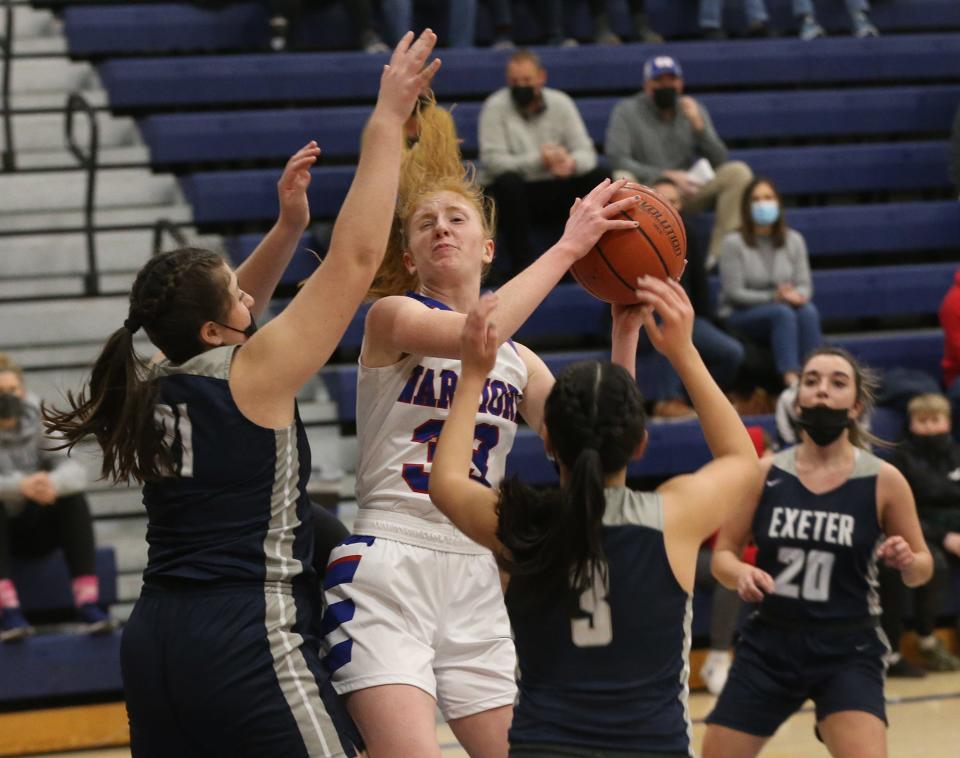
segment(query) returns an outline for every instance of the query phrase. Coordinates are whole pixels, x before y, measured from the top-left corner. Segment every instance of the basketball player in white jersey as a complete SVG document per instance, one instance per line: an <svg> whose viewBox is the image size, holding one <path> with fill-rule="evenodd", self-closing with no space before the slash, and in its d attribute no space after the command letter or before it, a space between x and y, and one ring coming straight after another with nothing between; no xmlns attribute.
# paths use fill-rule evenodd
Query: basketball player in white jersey
<svg viewBox="0 0 960 758"><path fill-rule="evenodd" d="M328 665L373 758L421 758L440 755L435 728L436 705L470 756L505 758L515 692L515 652L492 553L469 540L435 509L428 497L428 475L435 445L453 398L459 372L459 338L467 313L479 299L482 276L494 257L492 212L469 173L465 176L449 114L430 103L420 112L420 140L407 156L402 172L397 227L372 293L380 298L368 313L358 379L358 442L357 497L360 509L352 537L332 552L326 580ZM520 415L537 431L542 427L543 405L554 379L543 361L523 345L504 341L478 407L471 477L494 487L501 481ZM634 204L635 198L609 203L621 183L604 182L573 206L562 239L499 291L499 335L511 336L577 259L586 254L605 231L636 226L617 215Z"/></svg>

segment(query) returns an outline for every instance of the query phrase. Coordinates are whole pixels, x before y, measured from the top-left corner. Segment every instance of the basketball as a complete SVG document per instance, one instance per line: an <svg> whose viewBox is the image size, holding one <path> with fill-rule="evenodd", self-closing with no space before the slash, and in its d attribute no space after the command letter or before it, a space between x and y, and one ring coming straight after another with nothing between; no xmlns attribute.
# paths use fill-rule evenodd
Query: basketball
<svg viewBox="0 0 960 758"><path fill-rule="evenodd" d="M637 302L634 292L637 278L644 275L679 280L685 264L687 243L684 225L677 211L651 188L635 184L627 184L611 197L611 202L635 195L642 197L639 204L625 211L624 215L640 223L636 229L607 231L590 252L572 266L571 272L577 282L592 295L608 303L633 304Z"/></svg>

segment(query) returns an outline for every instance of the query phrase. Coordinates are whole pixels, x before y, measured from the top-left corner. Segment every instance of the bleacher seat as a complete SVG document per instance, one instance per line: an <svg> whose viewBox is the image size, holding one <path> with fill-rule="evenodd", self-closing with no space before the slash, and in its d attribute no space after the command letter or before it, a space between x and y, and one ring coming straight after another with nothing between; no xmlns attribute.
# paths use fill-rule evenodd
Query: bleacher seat
<svg viewBox="0 0 960 758"><path fill-rule="evenodd" d="M107 60L98 69L114 109L250 103L314 103L320 101L373 101L385 56L344 53L303 53L278 56L265 54ZM683 62L686 80L695 88L788 85L801 81L811 86L837 83L927 81L934 83L960 76L960 37L948 33L919 36L904 35L862 40L841 37L818 40L815 56L807 43L795 39L732 41L716 43L671 43L669 52ZM553 85L575 95L599 91L630 93L640 88L639 60L653 50L647 46L626 45L619 47L595 47L588 56L558 48L539 49ZM503 85L503 68L509 53L484 49L469 49L444 52L444 74L434 82L440 98L482 97Z"/></svg>
<svg viewBox="0 0 960 758"><path fill-rule="evenodd" d="M62 611L74 608L71 586L71 579L62 552L57 550L42 558L26 560L20 559L13 560L12 577L18 592L25 613L38 612ZM99 580L100 602L106 606L117 602L117 569L114 549L107 547L98 547L95 555L97 576Z"/></svg>
<svg viewBox="0 0 960 758"><path fill-rule="evenodd" d="M90 55L255 49L265 49L268 42L266 11L261 4L249 2L218 8L200 8L184 3L152 3L129 6L102 0L39 0L38 4L64 6L65 31L74 54ZM960 25L960 13L953 0L912 0L908 3L877 4L872 16L882 31L934 31ZM350 28L345 14L334 3L318 9L309 9L293 36L297 42L321 49L341 49L350 46L351 38L342 31ZM694 0L648 0L647 7L652 25L670 38L695 36L698 32ZM593 34L585 0L567 3L567 34L588 41ZM422 4L416 19L417 29L429 24L439 31L442 43L446 34L446 14L440 2ZM515 37L526 45L537 40L542 31L528 9L520 5L516 12ZM787 0L767 0L773 23L789 35L797 26ZM849 22L844 12L828 4L817 10L821 23L831 32L848 34ZM492 33L489 9L482 3L478 4L477 39L481 43L490 41ZM625 2L614 3L611 20L616 31L629 37L630 27ZM732 6L727 9L727 28L740 29L746 27L741 7Z"/></svg>
<svg viewBox="0 0 960 758"><path fill-rule="evenodd" d="M717 129L727 141L775 136L779 138L883 134L943 134L960 100L960 85L936 85L927 87L886 87L859 91L839 90L786 92L708 93L697 97L709 111ZM337 106L321 108L156 114L141 119L139 124L155 165L286 158L310 139L317 139L326 158L354 158L358 155L362 127L371 112L370 106ZM576 101L591 136L598 145L603 145L609 114L618 98L604 97L582 97ZM453 114L466 154L476 154L480 102L454 103ZM750 162L750 153L738 156Z"/></svg>

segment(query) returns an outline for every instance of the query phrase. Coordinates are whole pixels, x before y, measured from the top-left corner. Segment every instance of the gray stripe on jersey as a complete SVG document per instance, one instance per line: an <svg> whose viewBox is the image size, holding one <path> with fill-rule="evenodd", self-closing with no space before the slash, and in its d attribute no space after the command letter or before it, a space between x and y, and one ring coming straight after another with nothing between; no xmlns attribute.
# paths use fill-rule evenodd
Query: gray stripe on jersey
<svg viewBox="0 0 960 758"><path fill-rule="evenodd" d="M610 526L633 525L646 527L658 531L663 532L663 519L662 500L659 494L654 492L638 492L625 487L611 487L605 489L606 507L603 519L603 525Z"/></svg>
<svg viewBox="0 0 960 758"><path fill-rule="evenodd" d="M855 448L855 460L853 470L848 480L877 476L881 466L881 460L871 453L861 448ZM783 450L776 454L773 459L774 466L792 475L797 478L796 455L797 447L795 446Z"/></svg>
<svg viewBox="0 0 960 758"><path fill-rule="evenodd" d="M214 348L203 352L178 365L173 364L166 360L149 365L148 379L157 379L165 376L180 375L187 375L204 376L224 380L228 379L234 353L241 345L231 345Z"/></svg>
<svg viewBox="0 0 960 758"><path fill-rule="evenodd" d="M296 604L289 586L289 578L302 572L301 562L293 557L294 528L300 524L296 509L298 496L297 481L299 466L296 431L294 427L276 431L276 470L271 502L271 516L264 544L266 566L265 597L265 622L268 641L278 682L296 723L309 756L344 756L336 729L325 709L316 680L302 653L303 637L290 630L296 620Z"/></svg>
<svg viewBox="0 0 960 758"><path fill-rule="evenodd" d="M875 616L879 617L882 613L881 601L878 593L879 581L879 572L878 565L877 550L886 538L885 534L881 533L878 537L876 543L871 551L867 568L866 579L868 586L867 598L868 612L871 616Z"/></svg>
<svg viewBox="0 0 960 758"><path fill-rule="evenodd" d="M685 606L683 624L683 632L684 636L682 653L683 659L683 667L681 671L680 681L681 687L679 697L683 710L683 715L687 730L688 742L688 755L694 757L692 723L689 708L689 686L690 664L689 660L692 638L692 620L693 616L692 601L692 595L688 595Z"/></svg>

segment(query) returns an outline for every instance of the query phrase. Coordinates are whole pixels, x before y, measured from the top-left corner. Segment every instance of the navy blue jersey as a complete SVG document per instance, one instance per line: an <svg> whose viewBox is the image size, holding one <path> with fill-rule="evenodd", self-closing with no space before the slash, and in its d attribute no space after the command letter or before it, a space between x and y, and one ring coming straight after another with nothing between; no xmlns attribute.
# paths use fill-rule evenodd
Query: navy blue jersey
<svg viewBox="0 0 960 758"><path fill-rule="evenodd" d="M522 577L512 579L505 598L514 632L520 670L519 697L510 731L510 744L531 743L562 744L604 749L686 753L690 751L690 720L687 706L691 610L691 597L679 585L668 562L662 529L662 500L656 493L638 493L625 488L607 488L602 540L608 563L609 588L596 576L595 588L576 598L572 592L532 605Z"/></svg>
<svg viewBox="0 0 960 758"><path fill-rule="evenodd" d="M261 427L246 418L237 407L228 385L230 365L237 345L209 350L176 367L166 362L154 367L153 374L161 384L156 413L174 460L174 470L161 480L145 484L143 492L148 518L148 564L143 578L170 578L196 580L246 580L287 583L299 577L312 578L312 511L305 487L310 474L310 451L299 415L289 427L277 430Z"/></svg>
<svg viewBox="0 0 960 758"><path fill-rule="evenodd" d="M877 477L882 461L866 451L858 450L852 474L846 482L829 492L814 494L799 481L796 468L796 447L777 454L768 473L752 525L754 538L758 547L757 566L771 575L776 583L774 594L765 597L761 605L761 615L791 623L813 626L824 623L846 624L869 621L880 614L877 586L877 566L876 549L883 538L877 511Z"/></svg>

